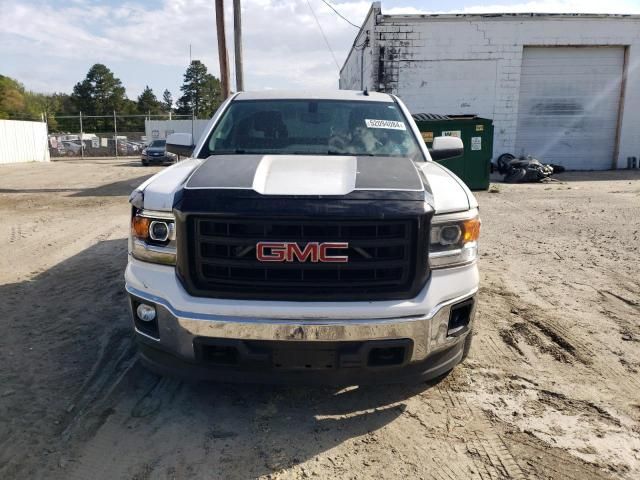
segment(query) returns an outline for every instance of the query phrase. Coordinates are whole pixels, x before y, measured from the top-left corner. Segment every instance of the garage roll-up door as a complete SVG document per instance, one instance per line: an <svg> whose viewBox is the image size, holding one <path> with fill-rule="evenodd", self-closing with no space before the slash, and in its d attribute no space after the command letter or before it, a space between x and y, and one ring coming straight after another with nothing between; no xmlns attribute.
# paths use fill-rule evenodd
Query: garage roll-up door
<svg viewBox="0 0 640 480"><path fill-rule="evenodd" d="M532 154L546 163L560 164L570 169L586 170L611 168L615 147L624 57L624 47L524 47L516 138L516 154Z"/></svg>

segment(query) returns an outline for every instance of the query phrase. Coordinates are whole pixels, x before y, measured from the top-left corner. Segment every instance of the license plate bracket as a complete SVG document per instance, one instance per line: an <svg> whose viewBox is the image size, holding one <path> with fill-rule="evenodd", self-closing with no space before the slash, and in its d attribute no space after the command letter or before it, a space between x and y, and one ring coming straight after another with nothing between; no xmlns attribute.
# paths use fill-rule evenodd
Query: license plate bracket
<svg viewBox="0 0 640 480"><path fill-rule="evenodd" d="M338 359L337 354L337 350L332 348L322 349L279 348L272 351L272 364L274 368L283 369L299 369L303 370L314 369L331 369L336 368Z"/></svg>

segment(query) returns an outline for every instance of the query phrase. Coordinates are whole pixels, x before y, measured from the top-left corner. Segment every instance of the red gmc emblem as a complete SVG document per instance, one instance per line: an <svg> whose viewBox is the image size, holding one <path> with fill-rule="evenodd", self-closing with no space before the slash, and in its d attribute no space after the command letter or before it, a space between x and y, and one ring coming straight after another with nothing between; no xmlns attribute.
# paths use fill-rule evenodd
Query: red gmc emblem
<svg viewBox="0 0 640 480"><path fill-rule="evenodd" d="M347 255L330 255L328 250L341 250L348 249L349 244L345 242L328 242L324 243L312 242L306 244L303 248L294 242L258 242L256 245L256 256L259 261L264 262L293 262L297 260L299 262L305 262L309 261L315 263L321 262L334 263L346 263L349 259Z"/></svg>

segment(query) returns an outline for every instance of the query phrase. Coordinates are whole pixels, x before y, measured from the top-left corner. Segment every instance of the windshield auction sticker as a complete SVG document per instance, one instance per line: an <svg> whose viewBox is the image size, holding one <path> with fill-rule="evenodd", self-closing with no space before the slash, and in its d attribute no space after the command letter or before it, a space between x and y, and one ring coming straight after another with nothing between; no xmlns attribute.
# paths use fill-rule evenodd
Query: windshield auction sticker
<svg viewBox="0 0 640 480"><path fill-rule="evenodd" d="M365 119L365 123L368 129L369 128L394 129L395 130L406 130L405 123L398 121L385 120L371 119Z"/></svg>

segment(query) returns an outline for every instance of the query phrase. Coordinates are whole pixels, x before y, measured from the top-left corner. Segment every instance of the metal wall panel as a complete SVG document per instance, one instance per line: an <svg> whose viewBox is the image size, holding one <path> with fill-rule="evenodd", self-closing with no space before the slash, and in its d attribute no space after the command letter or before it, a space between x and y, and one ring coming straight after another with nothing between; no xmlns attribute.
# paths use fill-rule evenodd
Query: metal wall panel
<svg viewBox="0 0 640 480"><path fill-rule="evenodd" d="M43 122L17 121L15 120L0 120L0 164L17 163L39 161L50 161L47 139L47 124Z"/></svg>
<svg viewBox="0 0 640 480"><path fill-rule="evenodd" d="M543 162L562 165L569 169L598 170L611 168L615 147L624 60L624 47L524 47L520 84L515 154L529 154L540 158Z"/></svg>

